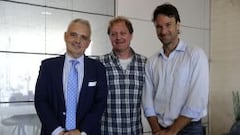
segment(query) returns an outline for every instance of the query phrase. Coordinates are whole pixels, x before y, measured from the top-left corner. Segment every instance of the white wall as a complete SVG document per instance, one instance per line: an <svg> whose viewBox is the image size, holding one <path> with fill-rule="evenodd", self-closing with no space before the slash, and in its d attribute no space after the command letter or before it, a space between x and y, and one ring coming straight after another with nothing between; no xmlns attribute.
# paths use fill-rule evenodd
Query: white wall
<svg viewBox="0 0 240 135"><path fill-rule="evenodd" d="M240 44L240 26L239 28L240 20L240 0L212 0L211 21L211 67L210 71L211 75L211 117L210 122L212 133L214 135L222 135L228 132L235 121L233 110L233 103L232 92L236 91L240 92Z"/></svg>
<svg viewBox="0 0 240 135"><path fill-rule="evenodd" d="M133 40L131 45L135 51L144 55L148 57L152 55L156 52L161 48L161 44L156 35L154 26L151 21L152 17L152 13L155 8L159 5L165 2L169 2L173 4L178 8L181 20L181 38L191 44L197 45L203 48L209 57L209 44L210 26L209 22L210 10L210 0L160 0L116 0L116 16L120 15L128 17L132 21L134 29L134 35ZM144 131L150 131L147 121L144 118L144 127L145 125ZM208 119L206 117L206 123L208 123Z"/></svg>

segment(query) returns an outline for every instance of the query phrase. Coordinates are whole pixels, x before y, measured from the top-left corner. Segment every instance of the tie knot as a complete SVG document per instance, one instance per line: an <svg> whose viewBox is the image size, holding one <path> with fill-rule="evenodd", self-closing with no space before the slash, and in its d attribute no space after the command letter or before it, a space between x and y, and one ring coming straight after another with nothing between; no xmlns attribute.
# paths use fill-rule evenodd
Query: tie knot
<svg viewBox="0 0 240 135"><path fill-rule="evenodd" d="M70 60L70 61L73 67L74 66L75 67L79 62L80 61L74 60Z"/></svg>

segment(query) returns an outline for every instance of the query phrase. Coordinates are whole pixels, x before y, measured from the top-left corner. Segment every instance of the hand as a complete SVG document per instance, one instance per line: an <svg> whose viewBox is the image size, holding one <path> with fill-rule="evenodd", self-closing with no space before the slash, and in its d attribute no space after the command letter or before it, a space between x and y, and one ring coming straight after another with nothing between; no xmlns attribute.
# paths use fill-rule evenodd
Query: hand
<svg viewBox="0 0 240 135"><path fill-rule="evenodd" d="M62 135L81 135L80 131L77 129L73 130L63 133L65 134Z"/></svg>
<svg viewBox="0 0 240 135"><path fill-rule="evenodd" d="M170 131L166 129L162 130L160 130L152 134L155 135L177 135L177 134Z"/></svg>
<svg viewBox="0 0 240 135"><path fill-rule="evenodd" d="M161 132L157 135L177 135L177 133L172 132L168 130L164 130L160 131Z"/></svg>
<svg viewBox="0 0 240 135"><path fill-rule="evenodd" d="M151 134L154 135L160 135L160 132L162 131L158 131L154 133Z"/></svg>
<svg viewBox="0 0 240 135"><path fill-rule="evenodd" d="M165 130L159 130L156 132L151 134L154 135L163 135L164 132L165 134Z"/></svg>
<svg viewBox="0 0 240 135"><path fill-rule="evenodd" d="M60 135L64 135L65 132L63 131L58 134Z"/></svg>

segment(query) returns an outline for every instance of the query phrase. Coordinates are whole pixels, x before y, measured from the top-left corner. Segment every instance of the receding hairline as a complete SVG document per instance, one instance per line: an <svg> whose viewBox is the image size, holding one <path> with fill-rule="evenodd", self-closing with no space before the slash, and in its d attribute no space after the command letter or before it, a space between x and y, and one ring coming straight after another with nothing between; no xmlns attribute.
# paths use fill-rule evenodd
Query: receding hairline
<svg viewBox="0 0 240 135"><path fill-rule="evenodd" d="M67 28L67 31L69 31L69 29L71 26L72 25L77 23L82 24L87 26L89 30L89 34L91 35L91 26L88 20L83 19L79 18L72 20L69 24Z"/></svg>

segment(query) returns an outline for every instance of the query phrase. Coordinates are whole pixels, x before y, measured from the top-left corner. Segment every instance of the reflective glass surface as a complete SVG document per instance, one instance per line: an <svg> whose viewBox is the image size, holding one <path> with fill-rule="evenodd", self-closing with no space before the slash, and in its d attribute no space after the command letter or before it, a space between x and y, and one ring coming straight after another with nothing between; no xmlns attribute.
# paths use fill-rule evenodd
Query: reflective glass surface
<svg viewBox="0 0 240 135"><path fill-rule="evenodd" d="M41 125L33 105L34 103L34 93L35 85L39 70L40 65L42 60L50 57L54 57L65 53L65 49L64 34L70 21L76 18L88 19L92 27L92 31L91 44L86 51L86 55L93 57L104 54L110 51L110 43L107 36L107 27L108 21L114 16L114 0L102 0L100 1L92 0L23 0L9 1L1 0L0 3L0 55L0 129L0 135L39 135Z"/></svg>

